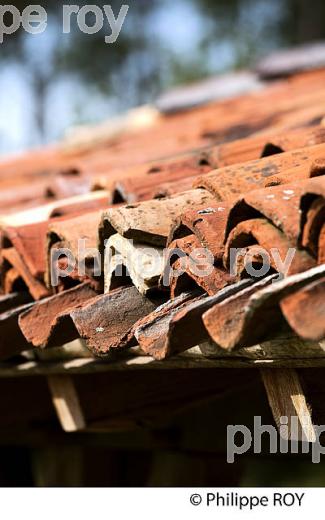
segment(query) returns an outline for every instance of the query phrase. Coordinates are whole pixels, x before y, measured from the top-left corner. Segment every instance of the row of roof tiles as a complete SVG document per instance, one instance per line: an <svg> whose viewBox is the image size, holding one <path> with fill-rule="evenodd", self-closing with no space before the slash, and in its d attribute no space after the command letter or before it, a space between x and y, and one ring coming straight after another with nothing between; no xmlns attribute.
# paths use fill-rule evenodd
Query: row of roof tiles
<svg viewBox="0 0 325 520"><path fill-rule="evenodd" d="M7 207L14 209L15 204L34 204L39 200L51 200L65 196L79 194L83 190L87 191L89 178L95 179L103 175L111 180L155 172L168 158L187 154L197 150L230 142L237 138L243 138L253 134L264 135L266 144L270 136L320 122L324 116L325 108L325 96L323 87L325 75L324 69L277 82L260 91L231 100L215 103L173 116L162 116L149 128L125 134L85 150L84 148L71 150L60 147L28 154L18 159L4 162L0 167L1 189L7 188ZM245 161L256 157L255 152L249 156L251 147L259 146L249 142L248 148L236 152L243 156L236 157L235 150L226 146L215 152L215 161L211 168L228 165L227 155L233 163ZM19 193L23 185L26 190ZM13 194L10 201L10 187Z"/></svg>
<svg viewBox="0 0 325 520"><path fill-rule="evenodd" d="M0 193L4 193L1 235L0 358L5 359L31 347L44 348L62 345L78 337L84 338L91 353L100 357L112 356L138 346L144 352L161 359L210 340L217 353L251 346L275 334L297 334L305 339L319 341L325 337L325 176L325 127L320 123L325 115L324 70L299 75L272 85L258 92L177 115L165 117L150 129L126 135L93 149L69 152L58 149L35 153L0 167ZM52 252L58 248L68 248L79 262L85 261L86 269L81 276L77 267L54 288L51 284ZM242 257L237 257L235 275L230 252L235 248L246 249L256 269L260 268L264 251L271 258L271 272L262 279L250 276ZM193 271L193 254L197 248L207 248L213 258L212 271L205 277ZM271 256L275 247L282 262L293 248L295 254L288 270L282 272L283 265ZM150 265L153 252L157 261L149 276L137 267L139 261ZM96 274L93 251L102 253L103 276ZM86 257L81 258L78 243L79 238L85 239ZM57 261L57 267L65 268L67 259L61 256ZM175 269L181 266L184 274L174 277ZM110 254L104 263L104 244ZM168 266L163 250L169 248ZM122 268L122 276L116 276L117 268ZM308 310L301 319L302 308Z"/></svg>

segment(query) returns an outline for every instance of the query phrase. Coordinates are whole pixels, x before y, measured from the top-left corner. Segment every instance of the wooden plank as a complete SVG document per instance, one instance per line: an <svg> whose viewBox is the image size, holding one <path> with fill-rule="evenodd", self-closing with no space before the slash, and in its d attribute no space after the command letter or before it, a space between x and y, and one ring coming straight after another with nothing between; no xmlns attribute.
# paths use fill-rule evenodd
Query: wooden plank
<svg viewBox="0 0 325 520"><path fill-rule="evenodd" d="M279 360L288 361L300 360L305 358L307 362L314 358L317 360L317 367L321 359L325 357L325 341L321 341L317 342L304 340L294 335L283 335L283 334L272 338L254 346L241 348L230 352L222 348L211 340L200 345L203 355L211 359L238 359L265 360L274 361Z"/></svg>
<svg viewBox="0 0 325 520"><path fill-rule="evenodd" d="M316 440L316 436L312 421L310 407L309 407L297 373L294 369L262 369L261 374L271 409L281 437L289 441L304 441L313 442ZM287 422L282 419L287 418ZM288 427L283 427L287 423Z"/></svg>
<svg viewBox="0 0 325 520"><path fill-rule="evenodd" d="M74 432L86 429L86 423L79 400L73 380L70 376L48 376L48 383L52 397L52 401L61 425L64 431L69 432Z"/></svg>
<svg viewBox="0 0 325 520"><path fill-rule="evenodd" d="M325 357L322 355L310 357L304 357L302 353L296 357L273 357L269 355L263 356L263 352L256 352L256 357L251 353L252 357L242 357L238 355L231 357L208 358L199 353L197 346L189 351L163 361L155 361L152 357L141 355L137 356L121 355L120 359L115 361L86 358L78 358L70 360L52 361L36 361L31 360L20 363L8 362L0 363L0 378L19 378L39 376L89 374L96 373L105 373L119 371L139 371L186 369L215 369L220 368L231 369L238 368L242 369L263 368L275 369L280 368L325 368Z"/></svg>

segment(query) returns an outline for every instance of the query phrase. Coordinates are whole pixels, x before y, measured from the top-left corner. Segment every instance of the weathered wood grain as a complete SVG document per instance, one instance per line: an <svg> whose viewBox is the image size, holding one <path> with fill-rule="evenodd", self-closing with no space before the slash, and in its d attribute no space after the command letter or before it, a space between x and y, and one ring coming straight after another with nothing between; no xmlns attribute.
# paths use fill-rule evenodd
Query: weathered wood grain
<svg viewBox="0 0 325 520"><path fill-rule="evenodd" d="M301 385L299 377L296 371L292 369L278 369L274 370L266 369L262 369L261 372L262 379L267 393L268 399L274 418L279 430L280 436L286 440L312 442L316 441L316 435L312 421L311 410L307 403L307 400ZM287 428L281 427L287 424Z"/></svg>

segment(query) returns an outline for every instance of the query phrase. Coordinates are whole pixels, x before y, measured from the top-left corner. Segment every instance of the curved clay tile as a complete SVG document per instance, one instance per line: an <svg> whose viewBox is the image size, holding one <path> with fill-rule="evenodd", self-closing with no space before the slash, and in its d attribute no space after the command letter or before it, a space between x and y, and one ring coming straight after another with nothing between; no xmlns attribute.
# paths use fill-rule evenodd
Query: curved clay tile
<svg viewBox="0 0 325 520"><path fill-rule="evenodd" d="M275 277L271 276L261 281L220 303L216 305L204 314L203 321L212 339L222 348L229 350L252 346L273 336L275 331L279 334L286 326L279 305L282 300L291 294L295 293L311 283L324 277L324 266L314 268L300 274L288 277L280 281L274 281ZM313 322L317 323L317 314L310 317Z"/></svg>
<svg viewBox="0 0 325 520"><path fill-rule="evenodd" d="M34 224L56 218L77 216L83 213L94 211L98 209L106 209L110 204L110 194L105 191L98 191L82 195L60 200L38 206L36 205L32 208L24 210L14 214L0 216L0 225L5 226L14 226L14 227L31 224Z"/></svg>
<svg viewBox="0 0 325 520"><path fill-rule="evenodd" d="M240 222L258 217L265 218L275 226L285 233L290 240L296 241L298 240L300 224L300 199L306 185L306 181L296 182L282 186L276 186L265 189L257 190L243 195L233 207L229 213L226 232L227 237L232 229Z"/></svg>
<svg viewBox="0 0 325 520"><path fill-rule="evenodd" d="M45 287L44 277L46 265L45 249L46 241L46 234L48 226L48 222L42 222L25 226L3 228L1 232L0 256L1 260L1 284L5 291L14 290L14 286L19 284L18 279L22 280L35 300L48 296L51 292Z"/></svg>
<svg viewBox="0 0 325 520"><path fill-rule="evenodd" d="M69 316L71 311L90 299L94 298L97 294L92 288L89 283L85 283L61 293L42 300L36 303L20 315L19 320L19 326L27 341L34 345L33 346L42 348L59 346L78 338L78 334L72 325Z"/></svg>
<svg viewBox="0 0 325 520"><path fill-rule="evenodd" d="M225 269L214 267L211 273L199 276L198 271L193 269L193 261L187 257L176 261L171 268L178 270L179 268L183 272L178 276L171 276L170 283L170 288L171 298L173 299L192 286L200 288L210 296L215 294L222 289L235 282L235 277L231 276Z"/></svg>
<svg viewBox="0 0 325 520"><path fill-rule="evenodd" d="M135 329L135 335L142 350L156 359L160 360L187 350L192 347L204 342L208 339L208 335L202 320L202 315L210 308L235 294L252 283L252 280L245 280L219 291L216 295L212 296L198 295L197 292L189 293L184 293L176 298L172 303L168 303L155 311L145 319L141 321L139 326ZM182 296L186 296L185 301L182 301Z"/></svg>
<svg viewBox="0 0 325 520"><path fill-rule="evenodd" d="M208 248L216 260L221 260L224 252L224 244L226 225L229 212L229 205L220 202L219 204L199 210L189 210L184 213L180 217L171 228L167 243L170 244L173 240L181 238L191 234L195 235L202 247Z"/></svg>
<svg viewBox="0 0 325 520"><path fill-rule="evenodd" d="M206 250L194 234L189 236L176 240L169 245L169 253L165 261L164 271L160 283L163 288L169 287L172 300L180 294L193 288L201 288L210 295L213 295L226 286L235 282L235 278L228 273L222 266L216 267L213 262L213 257L209 256L206 263L205 257L201 258L201 262L198 263L199 255L203 248L203 255L205 255ZM206 252L210 255L209 251Z"/></svg>
<svg viewBox="0 0 325 520"><path fill-rule="evenodd" d="M218 167L220 168L234 164L238 164L277 154L293 150L317 145L325 142L325 128L319 125L311 128L300 128L291 130L284 133L275 132L263 133L263 135L254 135L254 136L224 144L219 147L218 158Z"/></svg>
<svg viewBox="0 0 325 520"><path fill-rule="evenodd" d="M310 180L306 185L300 203L301 218L300 225L300 243L318 259L318 263L321 264L325 262L325 177L320 177Z"/></svg>
<svg viewBox="0 0 325 520"><path fill-rule="evenodd" d="M43 282L38 279L33 277L26 264L23 257L20 256L16 249L12 248L7 248L2 251L1 256L2 265L1 266L1 281L4 288L8 290L15 290L15 287L23 286L23 291L27 289L33 298L33 299L38 300L50 295L52 291L46 287ZM13 273L14 275L14 283L12 286L11 284ZM16 277L18 273L19 278Z"/></svg>
<svg viewBox="0 0 325 520"><path fill-rule="evenodd" d="M115 352L120 352L131 346L136 344L132 328L137 321L153 311L156 307L162 303L161 300L153 299L141 295L135 287L123 287L115 290L108 294L98 296L89 302L79 308L73 310L70 314L74 324L81 338L85 338L87 347L94 355L102 357L108 356Z"/></svg>
<svg viewBox="0 0 325 520"><path fill-rule="evenodd" d="M75 269L74 271L76 279L78 279L79 264L84 261L87 271L85 277L80 278L83 282L89 275L91 278L91 273L94 263L99 263L98 246L98 229L101 219L102 211L87 213L81 216L53 221L48 225L47 242L47 266L45 276L46 283L48 287L52 287L51 278L51 269L56 267L52 263L52 255L55 249L69 249L75 264ZM83 246L85 250L82 257L80 257ZM67 280L62 278L63 287Z"/></svg>
<svg viewBox="0 0 325 520"><path fill-rule="evenodd" d="M268 183L272 182L273 176L277 176L276 184L280 182L281 176L284 176L284 182L294 181L300 178L304 179L311 177L312 173L311 168L315 160L325 156L325 144L321 144L316 146L274 155L246 163L238 164L217 170L197 179L194 184L194 187L205 188L219 200L223 201L236 199L240 195L264 187Z"/></svg>
<svg viewBox="0 0 325 520"><path fill-rule="evenodd" d="M325 277L324 277L307 285L293 294L286 297L281 300L280 304L282 312L292 329L301 337L307 340L312 340L317 341L325 338Z"/></svg>
<svg viewBox="0 0 325 520"><path fill-rule="evenodd" d="M194 151L184 156L177 156L171 159L149 163L129 169L129 177L123 170L123 178L118 178L115 182L115 196L117 201L123 201L127 203L132 203L144 200L149 200L155 198L168 189L170 194L177 193L191 189L194 180L199 174L206 173L217 167L216 161L212 159L212 152L208 153L204 151ZM106 180L110 182L111 176L107 175ZM142 170L142 176L137 172Z"/></svg>
<svg viewBox="0 0 325 520"><path fill-rule="evenodd" d="M233 272L234 264L237 254L236 250L241 250L245 251L246 248L255 244L261 246L268 255L269 267L282 273L282 269L288 269L288 272L283 272L283 274L293 274L301 272L316 266L315 260L305 251L297 249L295 243L289 240L285 234L265 219L260 218L247 220L241 222L230 232L225 248L224 265ZM291 264L287 267L283 264L292 251Z"/></svg>
<svg viewBox="0 0 325 520"><path fill-rule="evenodd" d="M190 207L199 209L210 205L214 199L207 191L198 189L182 193L169 198L141 202L137 204L128 205L117 209L111 208L103 214L103 219L100 232L101 236L101 251L103 247L104 240L109 238L112 234L118 233L124 237L143 243L159 246L165 246L169 232L174 220L177 219L184 210Z"/></svg>

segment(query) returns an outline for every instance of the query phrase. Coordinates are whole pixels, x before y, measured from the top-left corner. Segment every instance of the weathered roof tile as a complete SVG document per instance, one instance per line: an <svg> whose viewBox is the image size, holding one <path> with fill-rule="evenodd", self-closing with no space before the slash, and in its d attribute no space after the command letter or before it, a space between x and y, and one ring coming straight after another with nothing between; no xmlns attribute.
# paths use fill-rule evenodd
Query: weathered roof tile
<svg viewBox="0 0 325 520"><path fill-rule="evenodd" d="M254 345L273 335L275 331L280 332L285 323L283 319L279 304L287 296L324 277L325 267L320 266L294 276L290 276L280 281L275 281L273 275L258 282L252 286L218 304L204 314L203 321L212 339L224 349L231 350Z"/></svg>
<svg viewBox="0 0 325 520"><path fill-rule="evenodd" d="M70 312L79 306L95 297L97 294L92 288L89 283L85 283L76 287L36 303L20 314L19 325L26 339L36 347L42 347L40 348L59 346L69 342L78 337L78 333L70 321Z"/></svg>

